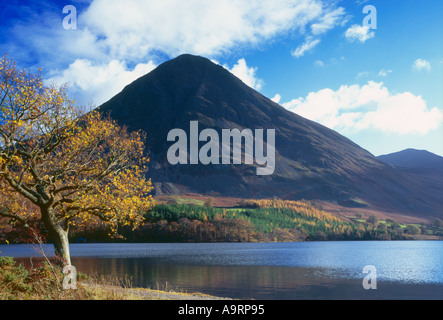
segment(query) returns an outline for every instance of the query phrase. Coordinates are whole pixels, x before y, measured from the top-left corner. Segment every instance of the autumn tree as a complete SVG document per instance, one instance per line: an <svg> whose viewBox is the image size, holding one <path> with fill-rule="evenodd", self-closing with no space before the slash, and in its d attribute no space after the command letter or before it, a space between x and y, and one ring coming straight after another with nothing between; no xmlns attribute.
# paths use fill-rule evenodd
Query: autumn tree
<svg viewBox="0 0 443 320"><path fill-rule="evenodd" d="M149 159L144 155L144 135L140 132L130 132L111 119L95 111L87 113L79 111L72 100L68 99L66 86L59 87L44 85L40 71L33 73L19 70L13 61L4 56L0 63L0 215L7 218L13 223L19 223L26 228L33 219L40 219L54 244L55 252L64 264L70 264L68 233L71 224L91 224L102 221L109 225L110 235L118 235L118 227L122 225L139 226L143 219L142 214L153 205L151 181L146 179L145 175Z"/></svg>
<svg viewBox="0 0 443 320"><path fill-rule="evenodd" d="M207 198L204 204L205 207L213 207L214 205L214 198L210 197L208 198Z"/></svg>
<svg viewBox="0 0 443 320"><path fill-rule="evenodd" d="M367 222L375 226L378 224L379 220L375 215L372 215L368 217Z"/></svg>
<svg viewBox="0 0 443 320"><path fill-rule="evenodd" d="M441 228L443 226L443 222L442 220L437 218L437 219L434 220L432 224L433 227L437 229Z"/></svg>
<svg viewBox="0 0 443 320"><path fill-rule="evenodd" d="M407 234L416 235L420 234L420 228L417 227L417 226L409 224L409 226L408 224L405 231Z"/></svg>

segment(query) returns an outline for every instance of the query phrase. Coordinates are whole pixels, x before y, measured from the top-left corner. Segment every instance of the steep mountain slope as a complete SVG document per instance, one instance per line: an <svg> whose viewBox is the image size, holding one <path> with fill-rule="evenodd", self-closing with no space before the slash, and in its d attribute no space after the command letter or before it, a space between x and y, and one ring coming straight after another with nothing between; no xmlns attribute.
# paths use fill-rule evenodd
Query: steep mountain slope
<svg viewBox="0 0 443 320"><path fill-rule="evenodd" d="M348 205L360 205L364 203L393 210L402 210L407 212L436 215L442 208L441 198L428 195L425 188L418 188L409 176L397 171L351 141L332 130L301 117L285 109L246 85L228 71L205 58L188 55L182 55L161 65L151 72L130 84L120 93L104 104L99 109L110 114L114 119L134 130L141 129L147 133L149 150L151 159L149 173L158 194L167 193L191 192L241 197L278 197L290 199L313 199L332 200ZM198 121L200 131L206 128L215 129L221 138L221 129L275 129L276 164L274 174L266 176L256 176L256 165L196 164L170 165L167 160L167 150L174 143L166 141L170 129L180 128L189 134L190 121Z"/></svg>

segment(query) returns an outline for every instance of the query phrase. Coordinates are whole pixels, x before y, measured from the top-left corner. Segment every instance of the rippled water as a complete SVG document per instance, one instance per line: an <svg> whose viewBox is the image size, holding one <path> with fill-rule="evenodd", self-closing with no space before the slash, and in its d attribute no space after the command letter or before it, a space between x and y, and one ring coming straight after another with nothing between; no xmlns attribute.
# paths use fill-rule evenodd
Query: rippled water
<svg viewBox="0 0 443 320"><path fill-rule="evenodd" d="M72 263L79 271L132 277L134 286L155 287L167 284L189 291L195 291L235 298L278 299L353 299L357 298L382 299L443 299L443 241L384 241L356 242L345 242L252 243L207 243L185 244L71 244ZM21 245L2 245L0 255L19 257L26 257L38 255L32 247ZM362 272L365 265L372 265L376 268L377 290L363 290L362 281L365 276ZM44 247L49 255L53 255L53 247L49 245Z"/></svg>

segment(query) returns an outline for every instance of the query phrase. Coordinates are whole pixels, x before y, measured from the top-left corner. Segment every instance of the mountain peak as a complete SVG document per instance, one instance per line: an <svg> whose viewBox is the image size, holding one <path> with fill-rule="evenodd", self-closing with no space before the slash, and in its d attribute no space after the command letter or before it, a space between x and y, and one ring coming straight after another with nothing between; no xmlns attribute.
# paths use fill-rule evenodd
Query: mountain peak
<svg viewBox="0 0 443 320"><path fill-rule="evenodd" d="M200 76L207 75L213 73L224 73L226 77L229 73L229 75L233 76L231 73L221 66L213 62L207 58L200 56L188 54L182 54L177 57L162 64L155 69L150 73L164 73L169 76L178 77L185 77Z"/></svg>
<svg viewBox="0 0 443 320"><path fill-rule="evenodd" d="M213 66L217 66L213 62L206 58L201 56L188 54L182 54L171 60L165 62L158 67L161 69L175 68L181 68L192 69L196 70Z"/></svg>
<svg viewBox="0 0 443 320"><path fill-rule="evenodd" d="M384 162L396 167L417 168L443 168L443 157L437 155L426 150L419 150L410 148L401 151L379 156L378 158Z"/></svg>
<svg viewBox="0 0 443 320"><path fill-rule="evenodd" d="M435 199L426 202L407 204L405 194L415 193L425 199L427 195L426 190L409 190L410 184L393 169L348 139L336 132L287 110L248 86L223 67L203 57L185 54L162 64L151 72L130 84L120 93L98 108L132 130L144 130L147 135L147 145L151 160L149 175L152 179L157 195L164 193L196 193L248 198L280 197L286 199L310 199L333 200L344 204L353 199L362 199L367 202L394 208L418 208L422 211L434 211ZM167 153L174 142L168 141L167 136L174 129L180 129L190 137L190 123L197 121L199 130L212 129L221 137L223 130L248 129L254 131L258 129L275 129L275 172L268 176L256 176L256 164L188 164L173 165L168 162ZM206 142L201 140L196 142L199 150ZM185 154L190 157L190 148Z"/></svg>
<svg viewBox="0 0 443 320"><path fill-rule="evenodd" d="M173 59L170 60L165 63L179 62L182 63L196 62L200 62L200 63L204 62L208 62L213 63L207 58L202 56L190 54L186 53L187 54L182 54Z"/></svg>

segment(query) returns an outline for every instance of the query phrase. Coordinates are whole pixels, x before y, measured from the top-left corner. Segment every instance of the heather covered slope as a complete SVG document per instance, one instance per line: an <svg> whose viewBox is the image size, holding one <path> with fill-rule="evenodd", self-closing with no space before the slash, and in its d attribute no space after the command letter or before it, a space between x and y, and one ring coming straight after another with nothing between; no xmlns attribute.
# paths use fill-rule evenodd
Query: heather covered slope
<svg viewBox="0 0 443 320"><path fill-rule="evenodd" d="M222 67L205 58L188 55L183 55L161 65L151 72L128 85L123 91L101 106L100 110L110 113L113 118L132 129L141 129L147 133L149 150L151 157L150 172L157 194L191 192L250 198L278 197L286 199L318 199L336 201L348 206L371 205L392 210L400 210L417 214L437 216L442 208L442 200L429 190L433 186L417 185L412 177L391 167L340 134L321 125L301 117L285 109L246 85ZM210 127L221 134L221 129L275 129L276 166L274 174L267 176L257 176L255 165L170 165L167 160L167 150L173 143L166 140L170 129L181 128L189 134L189 121L199 121L199 131Z"/></svg>

